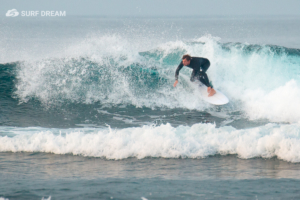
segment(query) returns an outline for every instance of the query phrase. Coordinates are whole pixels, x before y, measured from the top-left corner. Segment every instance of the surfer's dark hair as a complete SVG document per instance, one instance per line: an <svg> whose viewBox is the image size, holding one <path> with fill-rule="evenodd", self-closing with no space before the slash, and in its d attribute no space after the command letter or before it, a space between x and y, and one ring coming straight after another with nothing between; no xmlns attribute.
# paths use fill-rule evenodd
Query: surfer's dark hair
<svg viewBox="0 0 300 200"><path fill-rule="evenodd" d="M187 59L185 60L189 61L191 60L191 56L189 54L185 54L184 56L183 54L182 60Z"/></svg>

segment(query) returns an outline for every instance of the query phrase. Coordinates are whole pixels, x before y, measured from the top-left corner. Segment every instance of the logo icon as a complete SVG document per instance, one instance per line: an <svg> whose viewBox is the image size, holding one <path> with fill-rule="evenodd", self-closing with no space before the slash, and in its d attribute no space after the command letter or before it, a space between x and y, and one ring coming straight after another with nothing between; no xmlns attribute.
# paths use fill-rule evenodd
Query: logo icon
<svg viewBox="0 0 300 200"><path fill-rule="evenodd" d="M15 9L11 9L13 10L8 10L6 14L6 17L15 17L19 15L19 12Z"/></svg>

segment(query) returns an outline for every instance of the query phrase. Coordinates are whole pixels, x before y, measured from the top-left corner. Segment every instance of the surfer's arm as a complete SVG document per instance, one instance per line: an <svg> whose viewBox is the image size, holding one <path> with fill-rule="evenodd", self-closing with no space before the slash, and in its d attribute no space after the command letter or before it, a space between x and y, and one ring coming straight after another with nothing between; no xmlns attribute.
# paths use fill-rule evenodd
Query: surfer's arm
<svg viewBox="0 0 300 200"><path fill-rule="evenodd" d="M175 74L175 79L177 82L178 78L179 72L182 68L183 67L183 63L181 60L181 62L177 68Z"/></svg>
<svg viewBox="0 0 300 200"><path fill-rule="evenodd" d="M175 83L173 85L175 88L178 83L178 78L179 72L183 66L183 62L181 60L181 62L177 68L175 74Z"/></svg>

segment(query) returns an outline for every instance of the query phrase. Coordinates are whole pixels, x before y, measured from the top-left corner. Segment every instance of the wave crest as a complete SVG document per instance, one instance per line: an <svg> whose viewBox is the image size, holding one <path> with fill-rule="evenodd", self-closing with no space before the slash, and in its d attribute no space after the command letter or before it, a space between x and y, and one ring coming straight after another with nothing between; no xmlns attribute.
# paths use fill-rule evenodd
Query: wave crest
<svg viewBox="0 0 300 200"><path fill-rule="evenodd" d="M228 126L217 128L212 124L196 124L190 127L186 126L173 127L169 124L157 126L145 126L138 128L114 129L78 129L60 130L56 129L38 130L33 131L29 134L18 134L18 130L10 129L5 132L10 132L11 136L4 136L0 137L0 151L21 152L42 152L60 154L69 154L96 157L101 157L109 159L123 159L131 157L136 157L140 159L148 157L179 158L204 158L208 156L219 154L223 155L234 154L241 158L246 159L257 157L269 158L276 157L291 162L300 162L299 149L300 151L300 141L299 134L300 124L284 125L269 124L260 127L249 129L239 130Z"/></svg>

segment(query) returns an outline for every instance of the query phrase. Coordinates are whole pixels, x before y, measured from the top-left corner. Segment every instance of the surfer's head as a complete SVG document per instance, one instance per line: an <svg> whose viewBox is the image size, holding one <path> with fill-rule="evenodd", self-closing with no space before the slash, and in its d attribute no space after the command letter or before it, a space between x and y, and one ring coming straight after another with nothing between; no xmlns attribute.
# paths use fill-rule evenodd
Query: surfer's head
<svg viewBox="0 0 300 200"><path fill-rule="evenodd" d="M188 66L190 64L191 56L187 54L185 54L184 56L183 54L182 61L182 62L184 66Z"/></svg>

